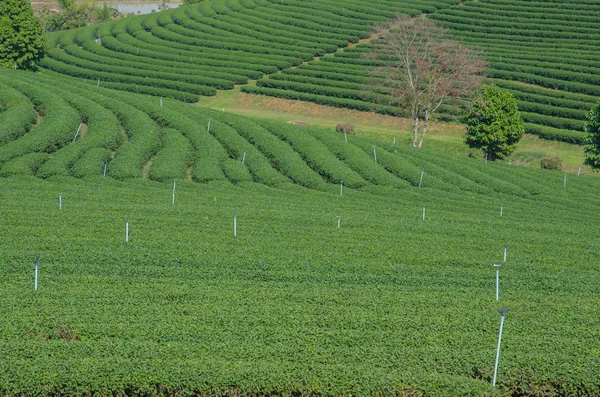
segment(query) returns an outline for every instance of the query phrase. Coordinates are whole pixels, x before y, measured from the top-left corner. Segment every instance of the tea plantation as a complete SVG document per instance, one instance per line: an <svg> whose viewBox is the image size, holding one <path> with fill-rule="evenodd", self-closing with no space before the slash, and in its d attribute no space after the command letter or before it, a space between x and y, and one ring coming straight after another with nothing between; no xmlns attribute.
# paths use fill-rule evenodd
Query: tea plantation
<svg viewBox="0 0 600 397"><path fill-rule="evenodd" d="M36 74L0 69L0 308L0 396L178 395L269 396L281 395L514 396L600 396L599 235L598 177L568 175L557 172L521 168L356 137L315 128L290 125L193 107L180 101L108 89L46 70ZM504 325L497 387L491 387L500 321L499 308L509 308ZM500 296L496 302L494 263L503 262L503 246L508 243L507 260L500 270ZM39 260L38 289L34 291L34 261Z"/></svg>
<svg viewBox="0 0 600 397"><path fill-rule="evenodd" d="M309 101L334 106L403 116L403 109L388 105L388 88L379 88L369 73L373 66L387 62L384 57L376 61L362 56L381 47L376 37L370 37L371 27L399 15L424 15L447 28L454 37L468 45L482 50L488 65L486 72L490 82L509 90L517 98L528 132L549 139L582 144L585 114L600 97L597 61L599 56L597 19L600 15L600 5L594 0L584 2L504 0L476 1L438 0L308 1L302 0L213 0L179 8L49 35L50 49L41 66L48 70L79 78L88 83L116 89L195 102L201 97L241 85L243 92ZM455 105L441 109L440 120L454 120L459 113Z"/></svg>

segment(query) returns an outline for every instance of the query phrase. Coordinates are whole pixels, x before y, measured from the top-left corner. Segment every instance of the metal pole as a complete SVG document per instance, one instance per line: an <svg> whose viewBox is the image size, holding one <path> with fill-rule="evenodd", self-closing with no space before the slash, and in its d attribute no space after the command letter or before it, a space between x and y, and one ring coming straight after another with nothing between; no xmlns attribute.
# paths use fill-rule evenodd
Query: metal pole
<svg viewBox="0 0 600 397"><path fill-rule="evenodd" d="M423 168L421 174L420 178L419 187L419 189L422 185L422 184L424 173L425 170Z"/></svg>
<svg viewBox="0 0 600 397"><path fill-rule="evenodd" d="M106 176L107 166L107 162L105 162L104 166L104 170L103 174L104 178Z"/></svg>
<svg viewBox="0 0 600 397"><path fill-rule="evenodd" d="M176 184L176 180L174 180L173 190L172 197L172 203L173 205L175 204L175 200Z"/></svg>
<svg viewBox="0 0 600 397"><path fill-rule="evenodd" d="M341 226L341 217L339 216L337 216L337 220L338 228L342 227Z"/></svg>
<svg viewBox="0 0 600 397"><path fill-rule="evenodd" d="M76 133L73 140L73 144L75 142L82 127L83 123L80 123L80 124Z"/></svg>
<svg viewBox="0 0 600 397"><path fill-rule="evenodd" d="M581 168L580 166L578 170L577 176L580 176Z"/></svg>
<svg viewBox="0 0 600 397"><path fill-rule="evenodd" d="M500 215L502 218L503 214L503 208L501 205L500 211Z"/></svg>
<svg viewBox="0 0 600 397"><path fill-rule="evenodd" d="M237 235L237 212L234 212L234 237L238 236Z"/></svg>
<svg viewBox="0 0 600 397"><path fill-rule="evenodd" d="M164 106L163 105L163 101L161 96L160 98L160 107Z"/></svg>
<svg viewBox="0 0 600 397"><path fill-rule="evenodd" d="M98 88L100 84L100 78L98 78L97 85Z"/></svg>
<svg viewBox="0 0 600 397"><path fill-rule="evenodd" d="M499 299L499 269L502 264L498 264L500 263L492 265L496 268L496 301L500 300Z"/></svg>
<svg viewBox="0 0 600 397"><path fill-rule="evenodd" d="M376 148L374 147L373 146L374 158L375 162L377 162Z"/></svg>
<svg viewBox="0 0 600 397"><path fill-rule="evenodd" d="M347 143L347 134L345 130L344 133L345 143Z"/></svg>
<svg viewBox="0 0 600 397"><path fill-rule="evenodd" d="M567 181L567 175L565 172L564 177L564 187L566 187Z"/></svg>
<svg viewBox="0 0 600 397"><path fill-rule="evenodd" d="M504 247L504 264L506 264L507 252L508 244L505 244Z"/></svg>
<svg viewBox="0 0 600 397"><path fill-rule="evenodd" d="M210 118L208 121L207 133L210 133Z"/></svg>
<svg viewBox="0 0 600 397"><path fill-rule="evenodd" d="M393 144L396 144L396 137L393 137Z"/></svg>
<svg viewBox="0 0 600 397"><path fill-rule="evenodd" d="M496 384L498 367L500 354L501 341L503 329L503 325L505 316L505 314L510 310L506 308L501 308L503 309L500 309L501 318L499 334L498 341L494 372L493 381L493 385L495 388Z"/></svg>
<svg viewBox="0 0 600 397"><path fill-rule="evenodd" d="M245 162L246 155L246 151L243 152L242 164L246 163Z"/></svg>
<svg viewBox="0 0 600 397"><path fill-rule="evenodd" d="M423 221L425 221L426 217L426 210L424 205L423 210L423 217L422 215Z"/></svg>
<svg viewBox="0 0 600 397"><path fill-rule="evenodd" d="M59 193L59 210L62 210L62 193Z"/></svg>
<svg viewBox="0 0 600 397"><path fill-rule="evenodd" d="M129 240L129 221L130 220L126 219L126 242L130 241Z"/></svg>
<svg viewBox="0 0 600 397"><path fill-rule="evenodd" d="M36 260L35 263L35 269L34 286L34 290L37 291L38 289L38 274L39 260Z"/></svg>

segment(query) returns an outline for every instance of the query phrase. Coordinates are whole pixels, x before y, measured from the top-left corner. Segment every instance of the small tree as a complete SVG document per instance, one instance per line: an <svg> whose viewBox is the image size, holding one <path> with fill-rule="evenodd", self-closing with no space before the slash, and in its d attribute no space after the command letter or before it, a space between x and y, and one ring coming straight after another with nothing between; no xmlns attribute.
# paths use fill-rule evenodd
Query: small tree
<svg viewBox="0 0 600 397"><path fill-rule="evenodd" d="M414 122L413 133L413 146L421 148L426 133L428 120L442 105L453 99L466 96L481 83L481 74L485 63L476 52L454 40L449 39L447 30L426 19L420 18L399 17L391 22L376 28L376 35L383 40L383 46L377 51L366 55L371 59L383 59L387 61L382 65L375 68L372 75L377 78L381 86L389 88L390 104L397 105L408 109ZM419 140L419 117L423 117L423 127Z"/></svg>
<svg viewBox="0 0 600 397"><path fill-rule="evenodd" d="M469 147L481 149L485 153L487 153L490 160L502 159L514 152L516 143L524 136L524 129L516 101L512 95L496 86L491 85L482 87L476 94L471 107L466 115L467 132L465 136L465 142Z"/></svg>
<svg viewBox="0 0 600 397"><path fill-rule="evenodd" d="M46 42L46 38L41 25L35 17L29 1L25 0L0 0L0 65L4 67L26 69L35 69L37 63L43 58Z"/></svg>
<svg viewBox="0 0 600 397"><path fill-rule="evenodd" d="M599 103L589 111L587 115L587 120L585 124L585 130L587 133L584 149L585 157L584 164L589 165L593 171L598 171L600 168L600 103Z"/></svg>

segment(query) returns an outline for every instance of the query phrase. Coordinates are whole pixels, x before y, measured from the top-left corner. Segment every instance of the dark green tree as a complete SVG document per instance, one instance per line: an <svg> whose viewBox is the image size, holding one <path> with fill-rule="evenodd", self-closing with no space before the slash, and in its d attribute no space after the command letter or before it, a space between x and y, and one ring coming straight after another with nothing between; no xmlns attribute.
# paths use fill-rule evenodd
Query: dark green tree
<svg viewBox="0 0 600 397"><path fill-rule="evenodd" d="M584 164L588 165L595 171L600 170L600 103L599 103L587 113L587 120L585 124L585 130L587 133L584 149L585 157Z"/></svg>
<svg viewBox="0 0 600 397"><path fill-rule="evenodd" d="M24 69L35 69L38 62L44 56L46 41L46 37L41 25L34 15L30 2L27 0L0 0L0 65L4 67Z"/></svg>
<svg viewBox="0 0 600 397"><path fill-rule="evenodd" d="M470 147L480 149L487 154L490 160L502 159L508 157L515 149L518 142L524 134L524 129L516 101L511 94L494 85L486 85L477 91L471 106L466 115L465 120L467 127L465 142Z"/></svg>

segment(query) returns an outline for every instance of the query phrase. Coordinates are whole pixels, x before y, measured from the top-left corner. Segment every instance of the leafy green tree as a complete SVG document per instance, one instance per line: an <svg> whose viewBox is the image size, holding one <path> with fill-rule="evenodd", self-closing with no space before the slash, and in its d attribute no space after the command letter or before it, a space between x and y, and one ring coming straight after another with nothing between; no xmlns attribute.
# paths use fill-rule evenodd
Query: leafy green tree
<svg viewBox="0 0 600 397"><path fill-rule="evenodd" d="M600 169L600 103L599 103L589 111L587 115L587 120L585 124L585 130L587 133L584 149L585 157L584 164L591 166L592 170L597 171Z"/></svg>
<svg viewBox="0 0 600 397"><path fill-rule="evenodd" d="M0 0L0 65L4 67L26 69L35 69L38 62L43 58L45 51L46 39L45 34L40 23L35 17L29 0Z"/></svg>
<svg viewBox="0 0 600 397"><path fill-rule="evenodd" d="M518 142L524 134L524 129L516 101L510 93L494 85L483 86L476 94L469 110L466 115L467 132L465 136L465 142L470 147L480 149L487 154L490 160L502 159L508 157L515 149Z"/></svg>

